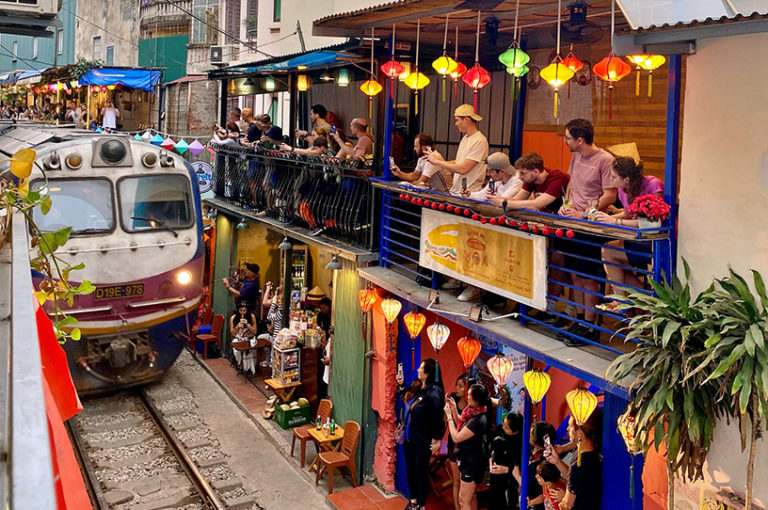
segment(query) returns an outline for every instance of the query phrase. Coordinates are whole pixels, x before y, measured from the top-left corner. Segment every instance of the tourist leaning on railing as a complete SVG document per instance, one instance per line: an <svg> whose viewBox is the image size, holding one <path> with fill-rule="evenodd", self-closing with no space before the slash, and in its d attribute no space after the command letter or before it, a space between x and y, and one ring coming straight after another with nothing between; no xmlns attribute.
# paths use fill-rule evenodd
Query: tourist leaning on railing
<svg viewBox="0 0 768 510"><path fill-rule="evenodd" d="M656 177L644 175L642 161L636 162L632 157L616 157L611 170L611 181L618 189L618 196L624 208L613 215L602 212L596 212L595 219L599 222L621 226L638 228L637 213L630 210L633 203L638 197L653 195L662 198L664 186L662 181ZM649 242L614 240L608 242L602 250L602 260L606 263L604 267L609 280L613 281L613 294L626 295L626 290L620 286L624 285L638 288L644 285L634 272L619 266L631 266L641 268L646 268L653 248ZM614 301L603 305L603 309L612 310L620 303ZM624 250L647 254L647 256L630 253Z"/></svg>
<svg viewBox="0 0 768 510"><path fill-rule="evenodd" d="M419 133L414 140L414 150L418 159L417 164L413 172L404 172L395 164L391 164L391 173L398 178L417 186L422 185L426 186L432 190L443 192L447 191L453 185L453 176L451 172L429 162L427 158L427 152L433 153L437 159L444 160L443 156L435 150L435 144L432 136L426 133Z"/></svg>
<svg viewBox="0 0 768 510"><path fill-rule="evenodd" d="M373 142L374 138L372 134L367 131L368 127L366 119L362 118L354 118L350 123L350 128L352 132L352 136L357 138L357 144L353 147L347 146L338 133L333 131L331 135L338 144L340 148L336 156L340 158L349 157L349 158L358 159L369 157L373 155Z"/></svg>
<svg viewBox="0 0 768 510"><path fill-rule="evenodd" d="M522 186L510 200L500 196L491 196L488 200L495 205L500 206L506 201L506 209L518 209L539 210L550 213L556 214L562 204L562 198L565 193L570 177L566 174L558 170L545 168L542 157L533 151L522 156L515 161L515 166L519 178L522 182Z"/></svg>
<svg viewBox="0 0 768 510"><path fill-rule="evenodd" d="M498 199L510 198L516 195L521 188L523 183L518 176L515 168L510 163L509 158L505 153L498 152L489 155L486 161L487 172L489 180L488 184L479 191L471 192L466 191L462 193L462 197L483 201L490 201L491 198Z"/></svg>

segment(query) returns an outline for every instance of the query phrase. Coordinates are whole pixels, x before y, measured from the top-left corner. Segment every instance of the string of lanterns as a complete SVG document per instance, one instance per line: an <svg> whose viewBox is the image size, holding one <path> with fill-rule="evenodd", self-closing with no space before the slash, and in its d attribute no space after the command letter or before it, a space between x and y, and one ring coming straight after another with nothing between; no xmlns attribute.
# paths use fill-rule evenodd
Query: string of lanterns
<svg viewBox="0 0 768 510"><path fill-rule="evenodd" d="M196 158L200 152L207 148L196 138L193 142L187 143L182 136L178 141L174 141L170 134L165 136L159 132L147 128L143 133L136 132L133 138L137 141L143 141L165 149L169 151L174 150L181 155L188 151ZM209 151L216 152L209 148Z"/></svg>

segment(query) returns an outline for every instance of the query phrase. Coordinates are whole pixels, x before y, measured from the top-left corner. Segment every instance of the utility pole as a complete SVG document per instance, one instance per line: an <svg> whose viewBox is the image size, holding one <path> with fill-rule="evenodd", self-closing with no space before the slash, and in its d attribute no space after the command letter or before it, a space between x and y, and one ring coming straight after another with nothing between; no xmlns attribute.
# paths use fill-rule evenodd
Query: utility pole
<svg viewBox="0 0 768 510"><path fill-rule="evenodd" d="M301 21L297 20L297 26L296 28L298 36L300 43L302 53L303 52L307 51L306 50L305 44L301 27L300 22Z"/></svg>

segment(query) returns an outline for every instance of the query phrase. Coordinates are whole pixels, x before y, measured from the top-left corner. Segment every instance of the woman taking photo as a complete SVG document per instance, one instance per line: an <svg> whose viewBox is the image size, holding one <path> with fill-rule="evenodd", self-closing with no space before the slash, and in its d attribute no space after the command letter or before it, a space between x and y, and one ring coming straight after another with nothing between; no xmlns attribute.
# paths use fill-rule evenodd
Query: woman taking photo
<svg viewBox="0 0 768 510"><path fill-rule="evenodd" d="M474 377L468 373L463 373L456 380L453 393L447 397L455 402L455 414L452 410L452 415L454 422L457 422L461 413L467 406L467 390L475 381ZM453 498L455 510L460 510L459 496L460 476L455 452L456 446L450 434L447 439L447 457L449 465L449 472L453 482L452 486Z"/></svg>
<svg viewBox="0 0 768 510"><path fill-rule="evenodd" d="M397 379L399 394L403 396L404 410L403 420L405 433L403 445L410 502L408 510L424 509L430 485L429 478L430 471L429 466L431 454L439 450L441 439L444 434L444 425L440 410L443 404L443 390L437 379L438 364L436 360L430 358L424 360L418 368L417 377L407 390L404 386L404 381L399 374Z"/></svg>
<svg viewBox="0 0 768 510"><path fill-rule="evenodd" d="M444 409L447 416L450 434L457 447L456 456L461 477L459 493L460 510L477 510L478 506L475 496L477 484L482 482L488 462L484 452L484 437L488 429L488 422L486 413L491 403L486 388L479 384L473 384L469 389L467 395L467 405L461 413L457 423L454 419L455 403L450 398Z"/></svg>

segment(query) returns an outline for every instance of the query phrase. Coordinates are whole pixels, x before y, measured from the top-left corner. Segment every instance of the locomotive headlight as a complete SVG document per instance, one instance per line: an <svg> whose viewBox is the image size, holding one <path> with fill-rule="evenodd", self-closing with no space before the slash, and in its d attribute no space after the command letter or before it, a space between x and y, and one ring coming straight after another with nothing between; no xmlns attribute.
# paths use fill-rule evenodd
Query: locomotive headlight
<svg viewBox="0 0 768 510"><path fill-rule="evenodd" d="M109 140L101 145L100 150L100 157L106 162L112 164L118 164L125 159L127 152L125 145L119 140Z"/></svg>
<svg viewBox="0 0 768 510"><path fill-rule="evenodd" d="M179 272L176 275L176 279L178 283L182 285L186 285L190 283L192 279L192 274L188 271L184 270Z"/></svg>

